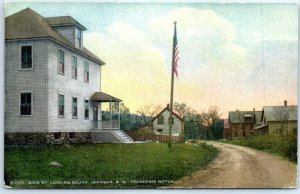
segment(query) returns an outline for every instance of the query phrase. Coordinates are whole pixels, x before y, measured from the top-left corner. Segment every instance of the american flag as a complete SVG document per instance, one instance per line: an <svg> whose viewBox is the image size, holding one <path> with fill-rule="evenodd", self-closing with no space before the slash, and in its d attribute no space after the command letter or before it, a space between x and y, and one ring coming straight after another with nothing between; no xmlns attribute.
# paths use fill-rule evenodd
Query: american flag
<svg viewBox="0 0 300 194"><path fill-rule="evenodd" d="M179 63L178 64L179 58L179 52L177 40L177 35L176 26L176 22L175 25L174 31L173 44L173 52L174 62L173 66L174 64L173 70L174 68L174 73L176 76L177 78L178 76L178 72L177 70Z"/></svg>

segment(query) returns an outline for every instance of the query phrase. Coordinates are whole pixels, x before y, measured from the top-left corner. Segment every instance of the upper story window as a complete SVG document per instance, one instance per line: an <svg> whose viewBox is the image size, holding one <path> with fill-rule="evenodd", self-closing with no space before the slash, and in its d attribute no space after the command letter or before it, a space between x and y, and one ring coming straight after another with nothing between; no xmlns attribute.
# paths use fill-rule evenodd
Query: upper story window
<svg viewBox="0 0 300 194"><path fill-rule="evenodd" d="M77 78L77 57L73 56L72 65L72 78L78 79Z"/></svg>
<svg viewBox="0 0 300 194"><path fill-rule="evenodd" d="M58 115L61 117L65 116L64 115L64 95L60 94L58 96Z"/></svg>
<svg viewBox="0 0 300 194"><path fill-rule="evenodd" d="M244 118L245 122L251 122L252 120L252 116L250 115L245 115Z"/></svg>
<svg viewBox="0 0 300 194"><path fill-rule="evenodd" d="M82 49L81 48L81 31L77 29L76 30L76 46L78 46L78 48Z"/></svg>
<svg viewBox="0 0 300 194"><path fill-rule="evenodd" d="M59 50L59 61L58 68L58 72L64 74L64 69L65 67L64 68L65 64L64 66L65 61L65 57L64 52L63 50Z"/></svg>
<svg viewBox="0 0 300 194"><path fill-rule="evenodd" d="M21 69L24 70L31 70L32 68L32 46L30 45L23 45L25 46L21 46Z"/></svg>
<svg viewBox="0 0 300 194"><path fill-rule="evenodd" d="M32 96L32 92L24 92L20 93L20 115L23 116L31 116L32 114L32 100L33 100Z"/></svg>
<svg viewBox="0 0 300 194"><path fill-rule="evenodd" d="M172 116L171 120L172 118L172 124L174 124L174 118Z"/></svg>
<svg viewBox="0 0 300 194"><path fill-rule="evenodd" d="M76 97L72 97L72 116L73 118L77 118L78 114L77 107L77 98Z"/></svg>
<svg viewBox="0 0 300 194"><path fill-rule="evenodd" d="M88 62L84 62L84 80L85 82L89 82L89 63Z"/></svg>
<svg viewBox="0 0 300 194"><path fill-rule="evenodd" d="M161 114L158 118L158 124L164 124L164 116L162 115Z"/></svg>

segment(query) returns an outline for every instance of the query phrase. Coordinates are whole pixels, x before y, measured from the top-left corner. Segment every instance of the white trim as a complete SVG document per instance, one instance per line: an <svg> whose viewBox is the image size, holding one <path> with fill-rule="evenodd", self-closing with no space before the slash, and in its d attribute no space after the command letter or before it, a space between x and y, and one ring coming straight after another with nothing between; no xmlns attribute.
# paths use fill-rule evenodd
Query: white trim
<svg viewBox="0 0 300 194"><path fill-rule="evenodd" d="M83 108L84 112L84 118L85 120L89 120L90 118L90 109L91 111L90 106L90 102L89 98L84 98L84 110ZM89 117L85 117L85 103L86 99L88 102L88 113Z"/></svg>
<svg viewBox="0 0 300 194"><path fill-rule="evenodd" d="M19 52L20 50L19 59L20 59L19 68L20 71L33 71L33 63L34 65L33 61L34 63L33 58L33 45L32 43L30 44L20 44L20 48ZM31 46L31 58L32 62L31 60L32 64L31 63L32 67L30 68L23 69L22 66L22 47L24 46Z"/></svg>
<svg viewBox="0 0 300 194"><path fill-rule="evenodd" d="M60 47L58 47L57 58L57 73L61 75L65 75L66 67L66 61L65 58L66 60L66 56L65 53L66 55L65 49L63 49ZM63 65L64 67L63 72L60 72L58 66L58 65L62 65L60 63L60 51L63 51L64 55L64 61Z"/></svg>
<svg viewBox="0 0 300 194"><path fill-rule="evenodd" d="M76 55L72 55L72 60L71 64L72 62L71 71L71 78L77 80L78 80L78 56ZM73 76L73 64L74 66L73 62L73 58L76 57L76 63L77 61L76 66L76 77Z"/></svg>
<svg viewBox="0 0 300 194"><path fill-rule="evenodd" d="M33 92L31 91L20 91L19 94L19 116L24 117L32 117L33 115ZM31 115L21 115L21 94L23 93L30 93L31 95Z"/></svg>
<svg viewBox="0 0 300 194"><path fill-rule="evenodd" d="M83 68L84 72L83 70L84 74L84 77L83 75L84 81L84 83L89 83L90 81L90 72L89 74L90 70L90 63L88 61L84 60L83 63ZM87 70L88 74L88 81L85 80L85 66L86 62L88 65L88 72Z"/></svg>
<svg viewBox="0 0 300 194"><path fill-rule="evenodd" d="M58 118L65 118L65 109L66 111L65 106L65 93L63 92L59 92L58 90L57 95L57 112ZM63 95L64 97L64 114L62 115L59 114L59 95Z"/></svg>
<svg viewBox="0 0 300 194"><path fill-rule="evenodd" d="M78 105L79 101L77 96L76 95L72 95L72 102L71 100L72 104L71 105L72 109L71 113L72 115L72 119L78 119L79 115L78 117ZM77 111L77 116L73 116L73 98L76 98L77 100L77 107L76 105Z"/></svg>
<svg viewBox="0 0 300 194"><path fill-rule="evenodd" d="M58 91L57 94L65 95L65 92Z"/></svg>

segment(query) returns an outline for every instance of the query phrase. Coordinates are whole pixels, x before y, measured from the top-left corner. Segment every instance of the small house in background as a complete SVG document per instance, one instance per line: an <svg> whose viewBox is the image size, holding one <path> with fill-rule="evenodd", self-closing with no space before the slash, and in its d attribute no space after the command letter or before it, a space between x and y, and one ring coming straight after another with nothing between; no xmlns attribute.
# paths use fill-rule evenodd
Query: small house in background
<svg viewBox="0 0 300 194"><path fill-rule="evenodd" d="M262 112L260 111L255 111L255 109L252 110L254 111L239 111L238 109L235 111L230 111L229 114L228 124L230 125L227 135L227 139L236 139L248 137L255 135L259 132L253 128L261 125L261 116Z"/></svg>
<svg viewBox="0 0 300 194"><path fill-rule="evenodd" d="M168 104L159 114L154 117L149 125L146 125L139 129L135 132L129 133L129 137L130 136L136 141L145 141L150 140L156 142L165 143L169 142L169 123L170 109ZM172 115L172 142L175 143L183 143L185 139L184 134L184 121L177 114L173 112Z"/></svg>
<svg viewBox="0 0 300 194"><path fill-rule="evenodd" d="M169 103L159 114L152 119L152 131L159 137L158 141L161 142L168 142L169 132L169 122L170 112ZM175 142L184 142L184 123L183 119L179 117L176 113L172 112L172 141Z"/></svg>

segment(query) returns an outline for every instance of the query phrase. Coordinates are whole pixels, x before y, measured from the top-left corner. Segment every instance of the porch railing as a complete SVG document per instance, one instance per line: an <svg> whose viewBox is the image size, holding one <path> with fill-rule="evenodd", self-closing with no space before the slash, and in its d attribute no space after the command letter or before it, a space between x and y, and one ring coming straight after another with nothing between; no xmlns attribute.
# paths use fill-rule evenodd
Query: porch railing
<svg viewBox="0 0 300 194"><path fill-rule="evenodd" d="M93 125L95 129L119 129L119 122L115 120L109 121L102 121L98 120L98 121L93 120L92 123L93 121Z"/></svg>

